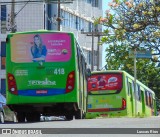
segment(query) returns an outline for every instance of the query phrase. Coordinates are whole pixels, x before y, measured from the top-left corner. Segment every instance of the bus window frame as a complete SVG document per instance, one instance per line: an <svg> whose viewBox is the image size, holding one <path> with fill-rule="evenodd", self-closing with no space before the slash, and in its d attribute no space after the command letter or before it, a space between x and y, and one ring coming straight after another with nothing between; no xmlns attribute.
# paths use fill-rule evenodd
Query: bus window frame
<svg viewBox="0 0 160 137"><path fill-rule="evenodd" d="M127 95L130 96L130 84L128 76L127 79L127 89L128 87L127 91L128 89Z"/></svg>
<svg viewBox="0 0 160 137"><path fill-rule="evenodd" d="M80 51L81 53L79 46L77 42L76 43L77 56L78 66L79 71L81 71L80 64L80 60L81 56Z"/></svg>
<svg viewBox="0 0 160 137"><path fill-rule="evenodd" d="M141 102L141 96L140 85L138 84L136 84L137 86L136 85L137 89L137 98L136 99Z"/></svg>
<svg viewBox="0 0 160 137"><path fill-rule="evenodd" d="M132 98L134 98L133 93L134 95L134 89L133 80L131 80L128 76L128 96L132 96Z"/></svg>
<svg viewBox="0 0 160 137"><path fill-rule="evenodd" d="M153 94L149 93L149 105L152 109L152 95Z"/></svg>
<svg viewBox="0 0 160 137"><path fill-rule="evenodd" d="M148 97L148 90L145 89L145 101L147 106L149 106Z"/></svg>

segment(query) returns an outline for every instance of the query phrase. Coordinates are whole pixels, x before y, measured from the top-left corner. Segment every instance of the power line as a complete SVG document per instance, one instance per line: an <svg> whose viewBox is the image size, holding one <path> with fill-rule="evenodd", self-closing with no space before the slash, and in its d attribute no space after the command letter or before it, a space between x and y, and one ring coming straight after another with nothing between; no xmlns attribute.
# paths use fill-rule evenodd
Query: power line
<svg viewBox="0 0 160 137"><path fill-rule="evenodd" d="M25 3L29 1L11 1L9 2L0 2L0 4L12 4L21 3ZM37 2L41 2L43 1L32 1L28 0L32 3L33 2L33 3Z"/></svg>
<svg viewBox="0 0 160 137"><path fill-rule="evenodd" d="M53 3L57 4L58 2L58 0L54 1L46 0L40 0L42 1L38 0L34 0L36 1L30 1L30 3L39 3L44 2L50 4L48 3L52 3L55 4ZM13 4L20 3L24 3L29 2L25 0L23 1L18 1L4 2L0 2L0 4L10 4L15 3ZM70 0L66 1L65 0L63 1L59 0L62 2L60 3L71 3L75 0L71 0L69 1Z"/></svg>
<svg viewBox="0 0 160 137"><path fill-rule="evenodd" d="M104 33L103 32L93 31L92 29L92 32L83 32L82 30L81 34L86 34L88 36L92 36L92 58L91 69L93 72L94 64L94 37L98 37L98 44L100 41L100 36L104 36ZM97 50L98 54L97 55L97 70L99 70L99 47L98 45Z"/></svg>
<svg viewBox="0 0 160 137"><path fill-rule="evenodd" d="M21 12L30 1L31 0L28 0L25 4L15 15L15 17Z"/></svg>

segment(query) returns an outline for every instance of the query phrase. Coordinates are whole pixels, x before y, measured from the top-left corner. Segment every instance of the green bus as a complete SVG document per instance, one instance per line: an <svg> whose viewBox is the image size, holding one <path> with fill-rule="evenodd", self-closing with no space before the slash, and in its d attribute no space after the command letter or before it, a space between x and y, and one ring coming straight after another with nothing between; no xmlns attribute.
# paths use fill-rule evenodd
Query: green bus
<svg viewBox="0 0 160 137"><path fill-rule="evenodd" d="M74 115L76 119L80 119L84 118L87 108L86 102L87 96L87 70L86 68L87 64L83 52L81 48L77 42L73 33L69 32L57 32L46 30L40 30L38 31L22 32L12 33L8 34L6 41L7 45L6 52L6 86L7 104L12 110L16 112L18 121L23 122L26 120L30 122L35 121L40 121L40 115L49 116L49 115L58 116L65 116L67 120L72 120Z"/></svg>
<svg viewBox="0 0 160 137"><path fill-rule="evenodd" d="M156 115L156 111L155 94L153 91L143 84L140 81L136 80L136 94L134 91L134 77L133 77L124 71L116 70L108 70L106 71L98 71L92 72L91 76L88 79L88 108L86 116L86 118L105 117L113 117L126 116L131 117L138 116L142 117L143 116L149 116Z"/></svg>

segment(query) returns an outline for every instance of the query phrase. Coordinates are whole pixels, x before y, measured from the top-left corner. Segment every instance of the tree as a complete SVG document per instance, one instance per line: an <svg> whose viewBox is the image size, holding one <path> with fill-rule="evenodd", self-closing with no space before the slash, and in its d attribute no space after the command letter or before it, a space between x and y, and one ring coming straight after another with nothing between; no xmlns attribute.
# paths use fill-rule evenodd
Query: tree
<svg viewBox="0 0 160 137"><path fill-rule="evenodd" d="M110 10L106 10L106 14L105 19L101 17L95 20L95 23L99 23L104 25L106 28L105 32L106 36L102 38L102 42L105 42L110 43L114 41L115 42L120 42L125 41L132 46L135 46L135 44L146 49L151 50L152 50L152 54L154 55L152 60L156 61L160 61L160 56L159 58L160 50L160 46L159 48L160 42L160 1L158 0L114 0L112 1L114 2L110 3L109 2Z"/></svg>
<svg viewBox="0 0 160 137"><path fill-rule="evenodd" d="M129 58L128 51L134 48L138 50L143 49L150 50L152 53L152 61L148 59L138 59L137 64L137 75L139 80L147 85L156 92L157 95L160 99L160 89L158 83L160 80L160 69L156 67L157 63L154 62L160 62L160 0L113 0L111 4L109 2L110 10L106 10L105 18L100 17L97 19L95 19L95 24L101 24L105 26L104 34L105 32L106 36L101 39L101 42L109 44L109 47L105 50L107 51L106 60L109 69L121 69L125 70L131 74L133 74L133 59Z"/></svg>

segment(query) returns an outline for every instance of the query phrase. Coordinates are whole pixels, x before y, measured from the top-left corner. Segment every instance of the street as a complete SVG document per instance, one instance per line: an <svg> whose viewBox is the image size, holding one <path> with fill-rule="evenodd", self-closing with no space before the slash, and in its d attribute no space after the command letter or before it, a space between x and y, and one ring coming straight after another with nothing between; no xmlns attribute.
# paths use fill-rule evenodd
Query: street
<svg viewBox="0 0 160 137"><path fill-rule="evenodd" d="M66 121L60 120L48 121L32 123L11 123L1 124L0 127L2 130L3 128L12 129L12 134L17 134L13 136L17 136L18 132L16 132L16 130L24 130L19 133L23 134L33 134L37 132L38 136L47 136L70 137L74 136L79 137L81 136L86 137L92 136L93 137L100 137L111 136L115 137L128 136L137 136L158 137L160 133L160 118L158 115L157 117L153 116L155 117L139 118L108 118L88 119L78 120ZM14 132L13 129L15 130ZM26 133L23 132L25 131Z"/></svg>

